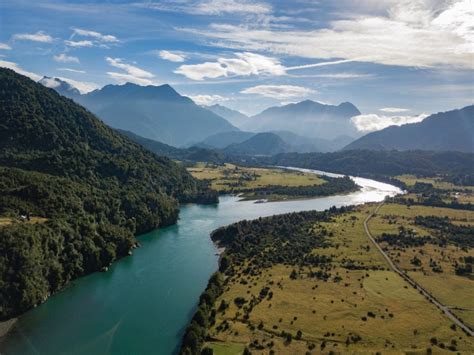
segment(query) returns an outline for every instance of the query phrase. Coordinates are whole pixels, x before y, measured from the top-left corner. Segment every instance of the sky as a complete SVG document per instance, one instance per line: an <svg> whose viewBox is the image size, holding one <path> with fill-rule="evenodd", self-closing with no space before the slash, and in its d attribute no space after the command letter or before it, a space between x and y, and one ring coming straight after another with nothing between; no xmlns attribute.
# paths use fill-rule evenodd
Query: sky
<svg viewBox="0 0 474 355"><path fill-rule="evenodd" d="M324 103L335 104L350 101L363 113L354 121L361 132L379 129L391 124L400 124L420 121L431 113L464 107L474 102L474 0L320 0L160 0L111 0L105 1L83 0L0 0L0 66L9 67L38 81L43 75L65 79L84 93L106 85L133 82L140 85L170 84L181 94L191 97L197 104L208 105L218 103L251 115L270 107L309 99Z"/></svg>

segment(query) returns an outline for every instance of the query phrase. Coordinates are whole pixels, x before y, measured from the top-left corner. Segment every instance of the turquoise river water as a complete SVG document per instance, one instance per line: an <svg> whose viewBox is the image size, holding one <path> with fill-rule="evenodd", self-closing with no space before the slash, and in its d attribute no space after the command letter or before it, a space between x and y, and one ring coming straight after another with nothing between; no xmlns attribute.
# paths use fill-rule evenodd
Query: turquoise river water
<svg viewBox="0 0 474 355"><path fill-rule="evenodd" d="M211 274L218 268L218 253L209 236L214 229L240 220L304 210L323 210L331 207L381 201L385 196L400 193L399 189L393 186L362 178L352 178L362 187L361 191L349 194L308 200L262 203L255 203L251 201L240 201L234 196L221 196L219 205L207 206L190 204L182 206L178 223L169 227L156 230L138 237L142 247L135 250L133 256L124 258L112 265L107 272L93 274L79 279L43 304L20 317L10 333L0 343L0 354L172 354L178 351L182 335Z"/></svg>

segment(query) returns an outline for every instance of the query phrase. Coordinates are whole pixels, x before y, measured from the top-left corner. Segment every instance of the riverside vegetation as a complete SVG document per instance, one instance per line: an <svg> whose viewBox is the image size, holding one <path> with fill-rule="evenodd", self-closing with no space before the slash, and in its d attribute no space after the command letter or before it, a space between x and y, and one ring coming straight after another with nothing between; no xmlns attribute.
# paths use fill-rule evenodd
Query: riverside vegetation
<svg viewBox="0 0 474 355"><path fill-rule="evenodd" d="M188 167L188 171L196 178L208 183L212 188L220 193L227 193L240 194L244 200L253 200L264 199L270 201L278 201L292 199L311 198L339 194L343 194L356 191L360 188L348 177L335 178L296 171L277 168L262 168L244 167L226 163L221 165L209 163L196 163Z"/></svg>
<svg viewBox="0 0 474 355"><path fill-rule="evenodd" d="M325 212L301 212L241 222L216 230L211 236L217 245L226 248L221 257L219 271L214 274L199 301L199 306L184 336L181 352L185 354L215 354L355 352L411 352L474 351L474 342L416 290L390 269L381 255L370 242L364 230L363 222L376 206L368 204L354 208L332 209ZM474 288L473 264L474 258L474 213L470 206L474 188L459 184L470 180L443 176L422 177L404 175L393 177L407 188L408 193L388 200L370 220L368 225L375 238L396 265L445 305L469 327L474 328L474 305L472 299ZM430 204L425 200L429 193L419 191L420 184L429 184L446 205Z"/></svg>
<svg viewBox="0 0 474 355"><path fill-rule="evenodd" d="M41 302L79 276L105 268L115 260L128 254L137 244L134 235L174 223L178 217L179 202L217 203L217 194L207 188L205 184L196 180L179 165L166 158L156 156L109 128L82 107L49 89L7 69L0 69L0 222L0 281L0 319L7 319L23 312ZM42 223L28 223L35 220Z"/></svg>

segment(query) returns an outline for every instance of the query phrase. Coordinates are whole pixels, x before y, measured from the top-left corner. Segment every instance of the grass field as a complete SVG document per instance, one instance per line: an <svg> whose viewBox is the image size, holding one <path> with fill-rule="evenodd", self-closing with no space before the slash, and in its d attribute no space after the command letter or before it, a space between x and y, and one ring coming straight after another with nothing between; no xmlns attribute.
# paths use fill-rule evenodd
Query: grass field
<svg viewBox="0 0 474 355"><path fill-rule="evenodd" d="M332 223L319 223L313 228L327 228L330 233L331 247L314 251L320 254L332 255L331 276L326 282L310 276L308 268L297 269L297 279L290 278L295 266L276 264L258 276L251 276L237 272L229 281L224 292L217 301L216 306L224 299L230 306L223 312L218 312L215 325L211 327L209 336L212 340L208 345L218 354L238 353L246 346L254 353L269 353L270 348L277 354L328 353L332 351L338 353L413 352L426 353L426 349L432 348L435 353L449 346L471 354L474 350L474 342L458 329L450 329L451 322L434 306L396 274L388 270L384 260L368 240L363 228L363 220L375 206L366 204L353 212L337 217ZM247 301L257 298L264 287L269 287L273 297L264 299L255 305L246 320L243 310L233 301L238 297L242 297ZM464 291L461 304L469 303L466 285L457 284L456 293ZM393 205L401 211L401 219L408 218L411 212ZM378 220L377 225L389 230L393 229L393 223L388 227ZM387 206L382 213L396 213ZM349 262L359 269L344 267ZM465 216L462 211L455 211L457 216ZM453 285L458 281L450 279Z"/></svg>
<svg viewBox="0 0 474 355"><path fill-rule="evenodd" d="M427 183L432 184L434 188L445 190L470 190L474 192L474 186L458 186L452 183L444 181L439 177L430 177L420 178L413 175L400 175L395 178L402 181L409 186L413 186L416 182Z"/></svg>
<svg viewBox="0 0 474 355"><path fill-rule="evenodd" d="M200 164L187 170L195 177L202 180L204 179L212 181L212 188L219 191L232 191L237 192L243 189L263 187L271 185L282 186L304 186L315 185L325 183L325 181L319 178L314 174L279 169L261 168L251 168L241 167L230 164L226 164L223 166L217 166L211 165Z"/></svg>
<svg viewBox="0 0 474 355"><path fill-rule="evenodd" d="M422 246L404 248L400 246L391 246L386 243L381 244L399 267L408 272L410 276L443 303L450 307L463 320L472 327L474 327L474 276L456 276L454 266L464 258L469 256L474 257L474 250L469 248L463 248L453 245L440 246L435 244L426 244ZM418 236L431 235L437 231L414 225L414 217L419 216L431 216L448 217L455 225L474 225L474 211L459 210L421 206L409 206L394 204L388 204L383 206L369 224L371 230L376 238L383 233L397 233L399 225L415 230ZM441 268L442 272L437 272L431 267L433 263ZM415 257L419 260L419 265L414 265L413 261Z"/></svg>
<svg viewBox="0 0 474 355"><path fill-rule="evenodd" d="M242 167L231 164L226 164L221 166L201 163L199 163L192 167L186 169L196 178L202 180L209 180L211 183L211 188L219 192L236 193L244 192L249 189L256 189L271 186L277 186L292 187L320 185L327 182L314 174L281 169L265 168L252 168ZM272 195L265 195L265 199L273 201L291 198L295 198L294 196ZM258 199L262 197L255 193L245 193L242 197L245 199Z"/></svg>

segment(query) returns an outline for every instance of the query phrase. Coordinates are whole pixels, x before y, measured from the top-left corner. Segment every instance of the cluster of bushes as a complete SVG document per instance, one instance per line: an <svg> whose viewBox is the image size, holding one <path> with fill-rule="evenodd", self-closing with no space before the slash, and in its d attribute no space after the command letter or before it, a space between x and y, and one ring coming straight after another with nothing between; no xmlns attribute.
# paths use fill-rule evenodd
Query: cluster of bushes
<svg viewBox="0 0 474 355"><path fill-rule="evenodd" d="M442 246L449 244L453 244L461 248L474 248L474 226L468 225L454 225L448 217L428 216L415 216L415 224L428 228L432 230L438 244Z"/></svg>
<svg viewBox="0 0 474 355"><path fill-rule="evenodd" d="M425 244L434 242L433 237L429 236L420 236L413 230L400 225L398 234L384 233L376 239L379 242L385 242L392 246L403 248L414 247L419 247L425 245Z"/></svg>

